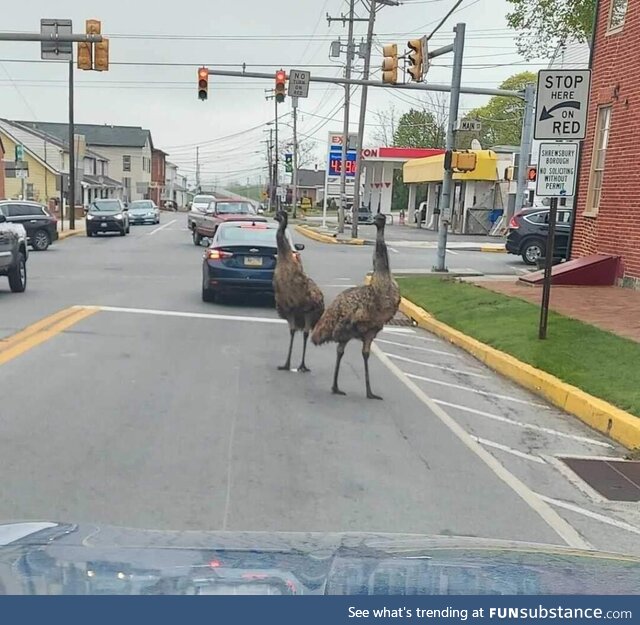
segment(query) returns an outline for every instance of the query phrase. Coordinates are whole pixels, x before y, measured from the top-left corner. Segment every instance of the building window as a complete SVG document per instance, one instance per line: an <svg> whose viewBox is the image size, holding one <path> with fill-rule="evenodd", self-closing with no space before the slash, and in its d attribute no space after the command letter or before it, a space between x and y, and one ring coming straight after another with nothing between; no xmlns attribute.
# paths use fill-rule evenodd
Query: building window
<svg viewBox="0 0 640 625"><path fill-rule="evenodd" d="M586 210L586 214L591 215L597 215L600 204L608 140L610 132L611 116L611 106L604 106L599 108L597 117L596 130L594 141L594 150L592 160Z"/></svg>
<svg viewBox="0 0 640 625"><path fill-rule="evenodd" d="M131 156L129 155L123 155L123 171L128 172L132 171L131 170Z"/></svg>
<svg viewBox="0 0 640 625"><path fill-rule="evenodd" d="M623 28L627 9L628 0L611 0L608 28L608 32L617 31Z"/></svg>

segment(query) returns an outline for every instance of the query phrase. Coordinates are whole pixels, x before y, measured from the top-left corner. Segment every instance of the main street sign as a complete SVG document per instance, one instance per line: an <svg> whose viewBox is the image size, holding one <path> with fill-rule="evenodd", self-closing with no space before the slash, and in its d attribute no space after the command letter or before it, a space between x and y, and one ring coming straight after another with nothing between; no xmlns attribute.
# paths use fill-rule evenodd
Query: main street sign
<svg viewBox="0 0 640 625"><path fill-rule="evenodd" d="M540 144L539 155L537 167L536 194L541 197L566 197L575 195L577 163L578 163L579 144L566 142L545 142Z"/></svg>
<svg viewBox="0 0 640 625"><path fill-rule="evenodd" d="M555 70L542 70L538 71L537 98L534 131L534 138L538 140L579 140L584 139L586 134L587 114L591 76L591 70L585 69L559 69Z"/></svg>

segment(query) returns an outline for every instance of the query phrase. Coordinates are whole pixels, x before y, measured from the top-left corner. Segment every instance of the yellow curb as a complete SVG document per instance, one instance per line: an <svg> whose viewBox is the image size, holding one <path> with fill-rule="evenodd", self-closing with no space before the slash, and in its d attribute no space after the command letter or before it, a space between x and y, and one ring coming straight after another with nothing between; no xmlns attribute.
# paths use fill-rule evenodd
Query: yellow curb
<svg viewBox="0 0 640 625"><path fill-rule="evenodd" d="M426 311L409 300L401 298L400 310L421 327L439 336L460 347L497 372L539 395L563 410L575 416L588 425L630 449L640 449L640 418L624 411L603 400L593 396L572 385L566 383L552 375L520 361L512 356L482 343L437 320Z"/></svg>
<svg viewBox="0 0 640 625"><path fill-rule="evenodd" d="M507 251L505 247L498 248L498 247L485 246L481 246L480 252L495 253L507 253Z"/></svg>
<svg viewBox="0 0 640 625"><path fill-rule="evenodd" d="M295 225L296 231L309 238L320 242L332 244L361 245L365 245L366 241L363 239L351 239L347 241L342 241L338 240L334 237L317 232L312 229L302 225Z"/></svg>
<svg viewBox="0 0 640 625"><path fill-rule="evenodd" d="M58 240L61 241L73 236L84 234L86 233L86 230L83 228L84 229L68 230L58 233Z"/></svg>

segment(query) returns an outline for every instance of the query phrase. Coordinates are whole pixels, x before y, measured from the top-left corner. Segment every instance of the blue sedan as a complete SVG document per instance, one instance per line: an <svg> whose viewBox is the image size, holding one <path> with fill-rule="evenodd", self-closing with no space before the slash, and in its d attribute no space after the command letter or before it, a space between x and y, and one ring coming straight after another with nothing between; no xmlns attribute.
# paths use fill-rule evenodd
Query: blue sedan
<svg viewBox="0 0 640 625"><path fill-rule="evenodd" d="M273 276L276 263L277 252L276 235L278 224L273 222L238 221L220 224L211 242L204 255L203 262L202 299L206 302L214 302L219 294L242 293L249 293L273 295ZM296 254L304 249L304 245L294 243L288 230L286 235L292 248L296 250Z"/></svg>

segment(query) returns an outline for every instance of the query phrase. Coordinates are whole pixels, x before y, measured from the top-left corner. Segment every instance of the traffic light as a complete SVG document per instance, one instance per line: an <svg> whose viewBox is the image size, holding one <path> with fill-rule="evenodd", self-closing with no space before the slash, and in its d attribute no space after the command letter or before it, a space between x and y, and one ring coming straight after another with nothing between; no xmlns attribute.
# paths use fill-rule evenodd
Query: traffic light
<svg viewBox="0 0 640 625"><path fill-rule="evenodd" d="M407 44L410 50L408 55L409 65L408 72L414 82L422 82L424 77L424 73L426 41L425 37L420 39L410 40Z"/></svg>
<svg viewBox="0 0 640 625"><path fill-rule="evenodd" d="M208 88L209 70L205 67L201 67L198 71L198 98L203 101L208 99Z"/></svg>
<svg viewBox="0 0 640 625"><path fill-rule="evenodd" d="M384 57L382 65L382 77L383 83L392 84L397 84L398 62L398 53L397 44L390 44L383 47L383 55Z"/></svg>
<svg viewBox="0 0 640 625"><path fill-rule="evenodd" d="M276 102L280 103L284 102L285 98L286 80L286 73L283 69L276 71L275 80L275 94Z"/></svg>
<svg viewBox="0 0 640 625"><path fill-rule="evenodd" d="M477 160L477 156L474 152L464 151L447 151L445 154L444 166L446 170L451 170L457 172L467 172L472 171L476 168Z"/></svg>
<svg viewBox="0 0 640 625"><path fill-rule="evenodd" d="M100 42L96 42L94 45L94 70L99 71L108 71L109 67L109 40L105 38Z"/></svg>
<svg viewBox="0 0 640 625"><path fill-rule="evenodd" d="M537 166L529 166L527 172L527 180L530 182L536 182L537 178Z"/></svg>
<svg viewBox="0 0 640 625"><path fill-rule="evenodd" d="M293 172L293 155L290 153L286 153L285 156L285 170L288 174Z"/></svg>

